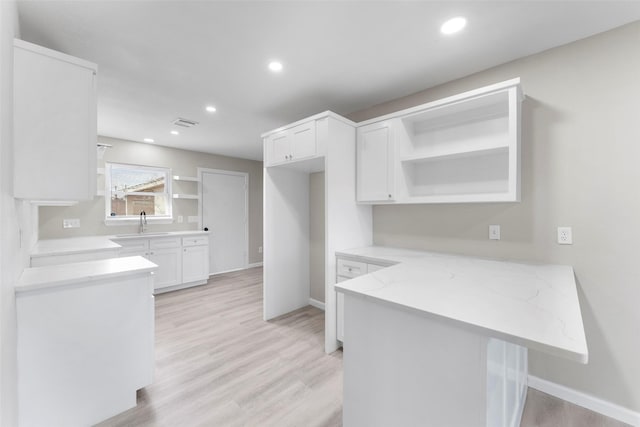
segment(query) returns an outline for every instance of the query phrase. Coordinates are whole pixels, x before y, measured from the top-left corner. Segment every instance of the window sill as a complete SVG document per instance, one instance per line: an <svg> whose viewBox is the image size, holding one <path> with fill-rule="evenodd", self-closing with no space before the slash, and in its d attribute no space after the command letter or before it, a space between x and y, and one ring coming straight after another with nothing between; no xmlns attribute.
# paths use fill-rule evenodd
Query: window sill
<svg viewBox="0 0 640 427"><path fill-rule="evenodd" d="M141 223L139 218L108 218L104 220L105 226L128 226L137 224ZM156 218L150 218L148 217L146 221L147 224L171 224L175 221L170 217Z"/></svg>

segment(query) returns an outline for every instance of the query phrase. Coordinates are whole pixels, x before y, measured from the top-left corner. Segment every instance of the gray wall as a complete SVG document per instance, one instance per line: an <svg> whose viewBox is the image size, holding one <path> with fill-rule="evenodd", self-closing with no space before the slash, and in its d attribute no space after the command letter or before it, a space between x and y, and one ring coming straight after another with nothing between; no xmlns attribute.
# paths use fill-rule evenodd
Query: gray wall
<svg viewBox="0 0 640 427"><path fill-rule="evenodd" d="M104 167L104 161L164 167L171 168L174 175L196 176L198 167L244 172L249 173L249 263L262 262L262 254L257 249L263 245L262 196L263 162L221 156L103 137L99 137L99 141L114 145L106 151L103 159L98 161L98 167ZM104 197L100 196L89 202L83 202L71 207L41 207L39 217L39 239L97 235L132 233L137 231L137 225L109 226L104 225ZM198 204L196 200L182 199L174 199L173 204L174 224L149 224L148 231L187 230L196 230L199 224L186 222L188 216L198 216ZM173 193L197 193L196 183L173 181ZM79 218L82 226L76 229L62 229L62 221L66 218ZM98 183L101 189L104 185L104 176L98 176ZM185 223L176 222L178 215L183 215Z"/></svg>
<svg viewBox="0 0 640 427"><path fill-rule="evenodd" d="M310 173L309 180L309 224L310 228L309 232L310 248L310 297L321 302L325 302L325 199L325 189L324 180L325 176L324 172Z"/></svg>
<svg viewBox="0 0 640 427"><path fill-rule="evenodd" d="M374 244L492 257L573 265L575 270L589 350L589 365L583 365L530 351L530 373L640 412L640 275L638 271L640 227L640 23L637 22L596 36L490 69L456 81L349 115L352 120L359 121L519 76L526 98L523 105L522 160L522 203L377 206L373 208ZM557 226L573 226L573 246L560 246L555 243ZM502 241L488 241L488 224L501 224Z"/></svg>

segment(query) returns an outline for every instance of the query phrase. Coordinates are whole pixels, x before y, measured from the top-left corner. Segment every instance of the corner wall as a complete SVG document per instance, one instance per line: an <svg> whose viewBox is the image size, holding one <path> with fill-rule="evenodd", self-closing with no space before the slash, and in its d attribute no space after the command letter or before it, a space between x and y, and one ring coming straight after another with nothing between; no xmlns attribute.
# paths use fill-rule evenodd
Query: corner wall
<svg viewBox="0 0 640 427"><path fill-rule="evenodd" d="M572 265L575 270L589 351L589 364L583 365L530 351L530 374L575 389L638 412L640 408L640 283L638 271L640 232L640 59L640 21L595 36L509 63L427 90L352 114L348 118L359 121L519 76L526 98L523 104L522 161L522 203L375 206L373 210L374 244L490 257ZM572 226L574 245L561 247L555 242L557 226ZM488 241L489 224L501 224L502 241Z"/></svg>
<svg viewBox="0 0 640 427"><path fill-rule="evenodd" d="M0 426L17 426L17 388L16 321L14 287L24 267L28 265L28 255L37 238L37 210L27 203L13 199L13 38L19 34L16 2L10 0L0 1Z"/></svg>
<svg viewBox="0 0 640 427"><path fill-rule="evenodd" d="M98 161L98 167L104 167L104 161L172 168L172 175L197 176L197 167L243 172L249 173L249 264L262 262L262 255L258 249L263 245L262 198L263 162L202 153L99 136L99 141L114 146L105 150L104 158ZM137 224L118 226L105 226L104 221L104 196L98 196L93 201L82 202L70 207L40 207L40 239L72 237L91 235L124 234L137 232ZM158 224L149 224L149 231L169 231L196 230L199 224L187 222L189 216L198 216L198 200L184 199L173 199L174 223L162 225ZM197 185L191 182L172 181L173 193L197 193ZM62 221L66 218L80 218L81 227L73 229L62 229ZM99 176L98 183L100 188L104 188L104 177ZM184 216L184 223L176 223L177 216Z"/></svg>

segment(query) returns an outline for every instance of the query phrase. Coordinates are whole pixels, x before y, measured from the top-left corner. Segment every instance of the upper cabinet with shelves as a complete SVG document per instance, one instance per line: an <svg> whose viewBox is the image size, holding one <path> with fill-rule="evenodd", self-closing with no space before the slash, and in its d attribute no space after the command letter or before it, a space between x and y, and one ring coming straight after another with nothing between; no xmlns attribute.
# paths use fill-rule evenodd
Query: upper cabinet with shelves
<svg viewBox="0 0 640 427"><path fill-rule="evenodd" d="M40 200L44 205L48 202L90 200L96 195L97 137L96 64L20 40L15 39L14 47L14 197L29 200Z"/></svg>
<svg viewBox="0 0 640 427"><path fill-rule="evenodd" d="M519 78L507 81L425 104L359 124L358 132L358 201L366 203L392 202L405 203L513 202L520 200L520 106L522 98ZM389 165L385 169L383 160L366 152L368 131L376 126L392 129L387 135ZM392 182L387 200L382 198L384 183L384 172L392 174L388 179ZM372 173L377 170L379 174L374 180Z"/></svg>

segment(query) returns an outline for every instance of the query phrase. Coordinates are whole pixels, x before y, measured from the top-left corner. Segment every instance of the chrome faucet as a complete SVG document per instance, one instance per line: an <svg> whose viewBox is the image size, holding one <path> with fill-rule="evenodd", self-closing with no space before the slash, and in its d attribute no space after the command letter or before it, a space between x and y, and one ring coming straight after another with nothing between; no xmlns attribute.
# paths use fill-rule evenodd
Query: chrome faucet
<svg viewBox="0 0 640 427"><path fill-rule="evenodd" d="M146 216L146 212L144 210L140 212L139 232L140 233L144 233L146 228L147 222Z"/></svg>

